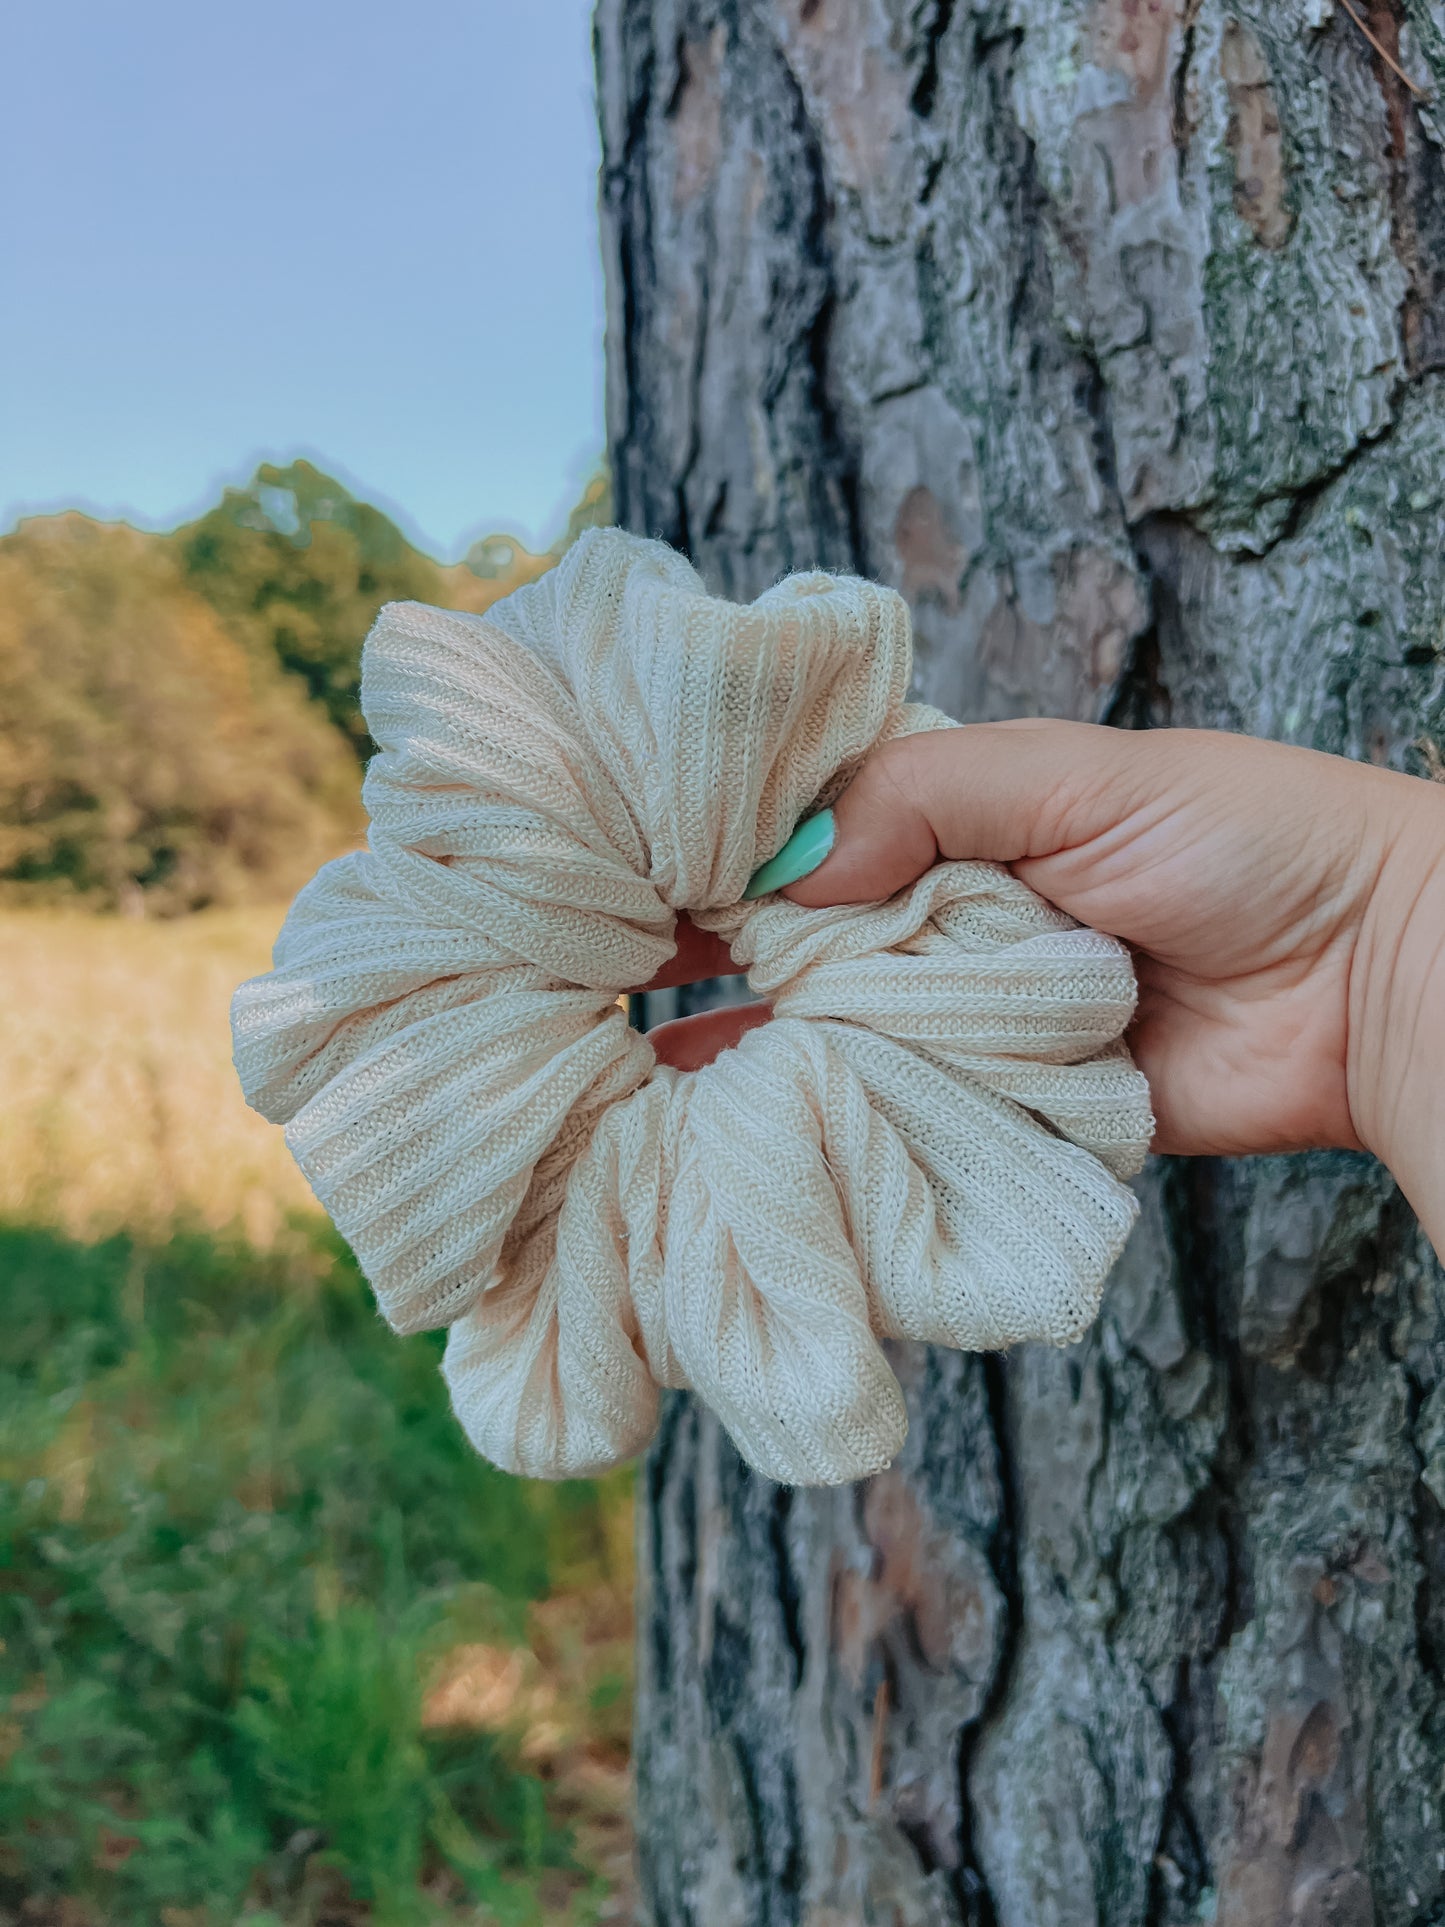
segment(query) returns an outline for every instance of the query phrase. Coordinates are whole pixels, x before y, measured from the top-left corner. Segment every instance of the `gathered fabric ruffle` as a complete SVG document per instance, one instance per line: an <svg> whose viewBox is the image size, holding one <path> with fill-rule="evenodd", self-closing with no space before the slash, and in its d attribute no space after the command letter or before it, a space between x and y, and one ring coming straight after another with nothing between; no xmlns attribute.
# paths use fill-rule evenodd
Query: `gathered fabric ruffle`
<svg viewBox="0 0 1445 1927"><path fill-rule="evenodd" d="M893 592L851 577L796 575L747 606L710 598L688 562L663 546L609 530L585 534L553 571L476 618L407 603L384 608L364 650L362 704L379 751L365 777L369 847L326 865L291 907L268 974L241 987L232 1006L236 1062L249 1102L278 1123L397 1331L450 1327L443 1369L467 1435L495 1463L530 1476L573 1477L636 1454L655 1430L660 1386L688 1386L714 1408L748 1461L774 1480L839 1484L886 1466L907 1430L902 1394L879 1341L910 1338L987 1351L1032 1338L1067 1343L1087 1328L1136 1210L1128 1185L1152 1134L1147 1088L1121 1041L1136 995L1124 947L1067 919L998 865L944 862L887 903L809 911L776 896L742 902L746 881L808 811L834 797L874 744L949 720L906 699L911 647L906 605ZM724 938L775 1016L699 1072L663 1067L616 1002L668 960L680 911Z"/></svg>

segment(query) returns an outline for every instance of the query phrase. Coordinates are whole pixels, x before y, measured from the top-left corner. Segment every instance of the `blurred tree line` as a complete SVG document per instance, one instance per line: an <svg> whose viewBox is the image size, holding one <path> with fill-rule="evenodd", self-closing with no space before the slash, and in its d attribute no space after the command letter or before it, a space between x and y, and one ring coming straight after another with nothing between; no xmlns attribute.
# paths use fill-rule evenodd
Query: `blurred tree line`
<svg viewBox="0 0 1445 1927"><path fill-rule="evenodd" d="M70 899L96 908L167 913L285 893L360 834L359 770L372 748L359 707L360 646L380 606L403 598L477 612L549 567L583 528L611 520L611 489L604 473L593 477L554 548L534 555L508 536L484 537L458 565L442 566L413 547L385 515L304 460L282 467L263 464L245 488L228 488L215 508L171 534L148 534L74 513L28 519L0 541L0 897L15 901Z"/></svg>

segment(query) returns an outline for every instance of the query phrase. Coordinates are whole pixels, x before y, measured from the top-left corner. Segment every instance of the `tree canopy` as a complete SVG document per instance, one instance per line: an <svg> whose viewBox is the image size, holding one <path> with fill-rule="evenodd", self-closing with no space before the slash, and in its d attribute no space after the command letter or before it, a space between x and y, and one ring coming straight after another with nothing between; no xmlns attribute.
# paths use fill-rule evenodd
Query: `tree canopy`
<svg viewBox="0 0 1445 1927"><path fill-rule="evenodd" d="M478 611L547 568L584 525L607 518L611 499L605 476L594 477L554 550L534 555L512 537L485 537L461 565L443 566L414 547L388 517L304 460L284 466L262 465L246 488L228 488L215 508L171 534L155 535L73 514L29 519L0 541L0 895L169 912L284 892L360 834L359 774L372 748L358 702L361 645L380 606L401 598Z"/></svg>

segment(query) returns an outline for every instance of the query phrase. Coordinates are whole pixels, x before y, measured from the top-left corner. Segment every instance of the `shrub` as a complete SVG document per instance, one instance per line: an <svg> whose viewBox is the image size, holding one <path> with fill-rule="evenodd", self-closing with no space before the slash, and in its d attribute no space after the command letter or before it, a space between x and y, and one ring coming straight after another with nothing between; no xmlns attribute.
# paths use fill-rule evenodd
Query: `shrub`
<svg viewBox="0 0 1445 1927"><path fill-rule="evenodd" d="M173 557L153 537L69 515L25 524L0 543L0 879L11 897L66 896L101 907L150 905L171 912L286 890L356 835L360 823L355 764L335 732L275 663L250 652L182 580Z"/></svg>

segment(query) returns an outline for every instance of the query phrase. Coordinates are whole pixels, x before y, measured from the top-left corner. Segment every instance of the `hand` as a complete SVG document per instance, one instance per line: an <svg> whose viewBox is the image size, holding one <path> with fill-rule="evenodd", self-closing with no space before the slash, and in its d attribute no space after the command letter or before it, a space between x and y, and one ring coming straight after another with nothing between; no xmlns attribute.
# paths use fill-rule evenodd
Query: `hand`
<svg viewBox="0 0 1445 1927"><path fill-rule="evenodd" d="M1128 1040L1152 1088L1162 1152L1230 1154L1328 1146L1372 1149L1389 1164L1438 1242L1445 1231L1445 788L1363 764L1249 738L1198 731L1125 732L1083 724L1027 721L924 733L879 748L835 805L836 842L824 864L783 893L804 905L879 900L905 887L938 859L995 859L1072 916L1124 939L1135 951L1141 1003ZM741 1012L710 1013L712 1051L732 1040ZM670 1027L685 1047L702 1042L690 1019Z"/></svg>
<svg viewBox="0 0 1445 1927"><path fill-rule="evenodd" d="M769 1020L772 1006L760 1002L743 1006L733 1006L664 1022L648 1031L648 1040L660 1061L680 1071L698 1070L739 1039L746 1031ZM657 990L736 973L737 966L725 944L714 934L702 931L685 916L679 919L676 932L678 948L671 960L643 989Z"/></svg>

